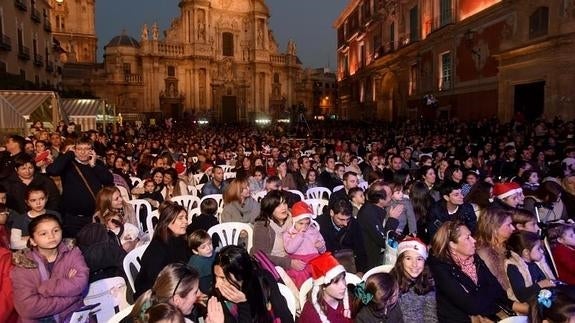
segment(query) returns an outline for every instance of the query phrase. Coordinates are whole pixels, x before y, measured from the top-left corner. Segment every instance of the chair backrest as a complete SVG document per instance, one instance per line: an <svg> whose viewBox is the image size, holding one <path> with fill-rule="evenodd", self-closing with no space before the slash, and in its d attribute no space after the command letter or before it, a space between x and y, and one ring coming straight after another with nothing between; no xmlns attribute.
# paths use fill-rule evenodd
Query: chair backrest
<svg viewBox="0 0 575 323"><path fill-rule="evenodd" d="M306 200L302 200L309 205L312 209L314 213L314 219L318 216L322 214L323 212L324 207L328 205L329 203L330 202L324 199L304 199Z"/></svg>
<svg viewBox="0 0 575 323"><path fill-rule="evenodd" d="M199 173L197 174L193 174L193 178L194 182L192 182L196 185L198 185L203 177L204 177L205 174L203 173Z"/></svg>
<svg viewBox="0 0 575 323"><path fill-rule="evenodd" d="M363 191L367 190L368 186L368 182L367 181L363 181L359 183L358 186L359 187L363 190L365 190Z"/></svg>
<svg viewBox="0 0 575 323"><path fill-rule="evenodd" d="M238 173L235 172L225 172L224 175L223 179L225 180L230 179L236 178L236 174Z"/></svg>
<svg viewBox="0 0 575 323"><path fill-rule="evenodd" d="M352 273L347 272L345 276L346 282L346 284L350 284L355 285L359 284L362 281L360 277Z"/></svg>
<svg viewBox="0 0 575 323"><path fill-rule="evenodd" d="M300 308L303 309L304 305L307 300L308 295L311 290L313 286L313 278L309 278L300 286L299 295Z"/></svg>
<svg viewBox="0 0 575 323"><path fill-rule="evenodd" d="M389 273L393 267L392 265L381 265L379 266L373 267L373 268L369 270L363 275L362 280L365 281L366 281L368 277L376 273Z"/></svg>
<svg viewBox="0 0 575 323"><path fill-rule="evenodd" d="M230 172L232 171L234 167L229 165L216 165L222 168L225 174L225 172Z"/></svg>
<svg viewBox="0 0 575 323"><path fill-rule="evenodd" d="M142 179L138 178L140 177L131 176L130 179L132 186L132 187L136 187L137 186L141 183L142 183Z"/></svg>
<svg viewBox="0 0 575 323"><path fill-rule="evenodd" d="M189 195L182 195L180 196L176 196L171 198L170 201L177 203L183 206L189 213L189 210L193 209L200 206L201 200L197 196Z"/></svg>
<svg viewBox="0 0 575 323"><path fill-rule="evenodd" d="M277 283L280 292L285 299L289 310L290 310L295 321L296 315L296 299L292 292L291 291L286 285L279 283Z"/></svg>
<svg viewBox="0 0 575 323"><path fill-rule="evenodd" d="M196 196L198 196L198 190L195 185L190 185L192 184L188 185L187 184L188 194L194 196L198 197Z"/></svg>
<svg viewBox="0 0 575 323"><path fill-rule="evenodd" d="M329 200L330 197L332 192L328 188L324 187L315 187L313 188L309 188L306 192L306 198L309 199L324 199Z"/></svg>
<svg viewBox="0 0 575 323"><path fill-rule="evenodd" d="M333 193L340 190L344 188L344 186L342 185L337 185L339 186L334 187L332 191Z"/></svg>
<svg viewBox="0 0 575 323"><path fill-rule="evenodd" d="M132 268L134 268L137 274L141 268L141 259L145 251L149 244L144 244L146 245L139 246L135 248L126 255L123 261L123 268L131 288L135 293L134 277L132 273Z"/></svg>
<svg viewBox="0 0 575 323"><path fill-rule="evenodd" d="M528 316L513 316L509 317L499 321L499 323L528 323Z"/></svg>
<svg viewBox="0 0 575 323"><path fill-rule="evenodd" d="M119 323L132 312L134 305L130 305L120 311L110 318L107 322L110 323Z"/></svg>
<svg viewBox="0 0 575 323"><path fill-rule="evenodd" d="M120 192L121 195L125 202L126 201L130 201L131 199L130 195L128 191L125 187L118 185L116 185L116 186Z"/></svg>
<svg viewBox="0 0 575 323"><path fill-rule="evenodd" d="M299 196L302 201L306 198L305 197L303 193L298 190L286 190L288 191Z"/></svg>
<svg viewBox="0 0 575 323"><path fill-rule="evenodd" d="M220 240L220 246L234 245L238 245L240 237L240 233L243 231L247 232L246 250L250 251L253 245L253 229L251 225L245 223L235 222L227 222L218 224L212 227L208 230L208 234L212 237L215 233L219 236Z"/></svg>
<svg viewBox="0 0 575 323"><path fill-rule="evenodd" d="M88 292L84 299L84 305L99 305L94 311L98 322L106 322L116 314L116 311L119 311L129 306L129 305L126 299L126 292L127 290L126 283L123 277L114 277L110 278L102 279L89 284Z"/></svg>
<svg viewBox="0 0 575 323"><path fill-rule="evenodd" d="M551 260L554 271L554 273L558 273L557 266L555 260L551 251L551 246L548 238L546 237L544 237L544 241L543 239L545 249L546 249L548 255Z"/></svg>
<svg viewBox="0 0 575 323"><path fill-rule="evenodd" d="M205 196L200 199L200 204L206 199L211 198L215 200L218 204L219 207L223 207L223 195L221 194L211 194Z"/></svg>
<svg viewBox="0 0 575 323"><path fill-rule="evenodd" d="M195 186L199 193L200 192L201 192L202 189L205 184L196 184Z"/></svg>
<svg viewBox="0 0 575 323"><path fill-rule="evenodd" d="M159 221L159 211L157 210L155 210L153 211L147 215L146 220L146 227L148 228L148 232L150 239L153 237L155 226ZM154 224L154 219L156 220Z"/></svg>
<svg viewBox="0 0 575 323"><path fill-rule="evenodd" d="M263 190L264 191L255 192L257 193L252 194L252 196L258 203L267 195L267 191Z"/></svg>
<svg viewBox="0 0 575 323"><path fill-rule="evenodd" d="M142 218L147 220L147 219L150 215L152 212L152 208L150 204L147 200L141 199L136 199L132 200L126 201L134 207L136 218L138 219L138 223L140 231L145 232L144 227L145 227L143 221L142 223ZM145 212L144 216L140 218L141 212L143 209ZM147 231L152 228L146 226Z"/></svg>
<svg viewBox="0 0 575 323"><path fill-rule="evenodd" d="M192 219L195 217L200 215L201 213L200 207L199 207L192 209L188 211L188 225L192 223Z"/></svg>

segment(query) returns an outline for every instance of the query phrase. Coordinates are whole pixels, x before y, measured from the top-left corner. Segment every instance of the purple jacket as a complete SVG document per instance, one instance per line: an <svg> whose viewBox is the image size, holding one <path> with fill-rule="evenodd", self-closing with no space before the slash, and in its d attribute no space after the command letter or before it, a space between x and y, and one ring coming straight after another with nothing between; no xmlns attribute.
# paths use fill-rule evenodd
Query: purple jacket
<svg viewBox="0 0 575 323"><path fill-rule="evenodd" d="M325 242L320 232L315 225L311 224L305 232L297 232L293 227L287 230L283 234L284 247L287 253L291 255L309 255L322 253L326 251ZM321 242L322 247L318 248L315 246L316 242Z"/></svg>
<svg viewBox="0 0 575 323"><path fill-rule="evenodd" d="M25 251L25 258L15 263L11 274L15 307L20 316L20 322L35 322L41 318L58 315L59 322L68 322L72 313L83 306L83 295L88 286L89 270L79 249L61 242L58 248L59 253L53 266L52 271L48 280L42 281L39 267L32 253L39 255L36 251L29 250ZM68 279L68 272L74 268L77 272L74 277Z"/></svg>

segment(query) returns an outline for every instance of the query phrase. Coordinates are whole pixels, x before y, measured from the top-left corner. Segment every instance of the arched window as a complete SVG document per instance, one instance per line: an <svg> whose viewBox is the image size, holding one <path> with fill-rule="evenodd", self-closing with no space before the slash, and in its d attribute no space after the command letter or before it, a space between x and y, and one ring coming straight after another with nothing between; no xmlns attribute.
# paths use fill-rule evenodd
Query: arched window
<svg viewBox="0 0 575 323"><path fill-rule="evenodd" d="M549 7L538 7L529 18L529 39L531 39L547 35L548 31L549 11Z"/></svg>
<svg viewBox="0 0 575 323"><path fill-rule="evenodd" d="M234 41L233 34L229 32L225 32L223 33L222 34L222 55L228 57L233 57L234 55Z"/></svg>

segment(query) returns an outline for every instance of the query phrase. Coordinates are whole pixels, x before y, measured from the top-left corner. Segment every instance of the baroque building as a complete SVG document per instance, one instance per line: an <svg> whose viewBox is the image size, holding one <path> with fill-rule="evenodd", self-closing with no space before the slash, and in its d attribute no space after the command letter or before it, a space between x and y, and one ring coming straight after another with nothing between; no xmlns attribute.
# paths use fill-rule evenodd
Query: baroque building
<svg viewBox="0 0 575 323"><path fill-rule="evenodd" d="M172 116L180 116L186 113L226 122L253 120L258 115L279 116L286 108L297 104L298 90L304 73L298 57L295 42L290 41L285 52L280 50L268 25L271 13L263 0L180 0L180 15L173 19L168 29L161 33L156 22L143 25L138 39L123 34L113 38L104 48L104 64L81 64L67 65L64 71L64 88L69 89L90 91L116 107L116 111L124 114L149 113L161 113Z"/></svg>
<svg viewBox="0 0 575 323"><path fill-rule="evenodd" d="M17 78L21 81L30 81L38 88L53 88L58 87L61 79L60 69L58 60L60 52L54 44L51 33L52 29L50 18L51 6L47 0L15 0L0 2L0 82L6 82L12 78ZM12 86L7 83L3 86Z"/></svg>
<svg viewBox="0 0 575 323"><path fill-rule="evenodd" d="M520 114L529 119L560 116L567 119L575 118L575 97L572 90L575 79L575 8L575 0L546 1L542 0L352 0L333 24L337 30L338 50L338 65L337 76L339 84L340 114L346 119L368 119L374 117L384 120L444 117L455 117L465 120L473 120L496 115L500 120L507 121Z"/></svg>

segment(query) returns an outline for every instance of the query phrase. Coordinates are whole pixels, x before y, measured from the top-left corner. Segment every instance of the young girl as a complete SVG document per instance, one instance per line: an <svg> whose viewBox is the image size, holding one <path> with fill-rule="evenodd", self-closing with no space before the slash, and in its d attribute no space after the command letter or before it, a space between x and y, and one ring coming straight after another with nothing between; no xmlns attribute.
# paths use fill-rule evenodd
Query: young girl
<svg viewBox="0 0 575 323"><path fill-rule="evenodd" d="M575 285L575 226L564 224L560 224L549 227L548 231L548 237L552 245L551 251L558 271L558 278L562 281L570 285Z"/></svg>
<svg viewBox="0 0 575 323"><path fill-rule="evenodd" d="M307 189L314 188L319 186L319 184L317 181L318 174L317 170L313 169L310 169L307 174L306 177L306 185Z"/></svg>
<svg viewBox="0 0 575 323"><path fill-rule="evenodd" d="M407 196L403 194L403 187L401 184L393 183L389 185L392 190L392 194L391 199L392 199L391 206L392 208L399 204L403 205L403 211L399 218L399 224L396 231L401 234L417 234L417 228L415 215L412 203ZM406 224L408 228L408 232L405 231Z"/></svg>
<svg viewBox="0 0 575 323"><path fill-rule="evenodd" d="M530 302L529 322L534 323L548 323L563 322L570 323L575 322L575 290L570 286L560 286L554 289L545 289L540 291L536 298L533 298Z"/></svg>
<svg viewBox="0 0 575 323"><path fill-rule="evenodd" d="M75 247L62 242L62 230L59 218L50 214L43 214L33 219L29 225L30 238L28 242L30 249L25 251L24 255L15 261L12 273L13 294L15 307L20 317L20 322L68 322L73 312L83 306L83 295L88 285L89 270L79 249Z"/></svg>
<svg viewBox="0 0 575 323"><path fill-rule="evenodd" d="M140 199L144 199L149 202L152 207L153 210L157 209L164 199L160 191L156 190L156 183L151 179L146 179L144 182L144 192L137 197Z"/></svg>
<svg viewBox="0 0 575 323"><path fill-rule="evenodd" d="M353 207L352 214L354 218L357 218L357 214L365 202L365 197L364 193L362 189L358 187L354 187L349 190L348 195L349 200L350 200Z"/></svg>
<svg viewBox="0 0 575 323"><path fill-rule="evenodd" d="M510 299L516 301L525 302L536 295L541 289L556 286L552 280L554 278L553 273L543 271L536 263L542 260L544 254L541 248L541 242L538 235L534 233L526 231L515 231L506 242L506 246L508 253L504 264L511 288L507 292Z"/></svg>
<svg viewBox="0 0 575 323"><path fill-rule="evenodd" d="M42 140L37 140L35 143L35 166L41 170L41 173L46 173L46 167L53 162L53 158L46 142Z"/></svg>
<svg viewBox="0 0 575 323"><path fill-rule="evenodd" d="M312 271L313 285L309 299L304 305L298 322L344 323L352 323L349 305L349 300L345 275L345 268L332 256L329 251L309 261L309 265Z"/></svg>
<svg viewBox="0 0 575 323"><path fill-rule="evenodd" d="M147 239L146 235L142 234L138 228L132 224L125 222L124 217L120 213L113 211L107 211L102 218L104 224L108 230L116 236L119 243L126 252L129 252L135 248L141 240Z"/></svg>
<svg viewBox="0 0 575 323"><path fill-rule="evenodd" d="M354 322L366 322L364 323L378 322L403 323L403 316L400 308L397 304L399 296L399 287L397 282L390 273L377 273L368 277L366 281L357 285L355 289L355 294L357 298L356 302L359 309L355 318Z"/></svg>
<svg viewBox="0 0 575 323"><path fill-rule="evenodd" d="M313 215L313 211L309 205L302 201L294 204L291 211L292 214L293 226L283 233L283 241L285 250L291 259L299 259L306 263L320 254L326 251L325 242L319 230L315 225L311 225L311 219ZM309 269L307 267L302 270L290 269L286 271L289 275L299 289L304 281L310 277Z"/></svg>
<svg viewBox="0 0 575 323"><path fill-rule="evenodd" d="M27 213L14 216L12 220L12 226L10 234L10 239L11 249L22 249L26 247L30 235L28 231L28 225L33 219L43 214L50 214L55 216L59 219L61 218L58 212L50 210L46 210L45 207L48 199L46 190L44 188L37 186L29 186L25 193L25 202L29 210Z"/></svg>

